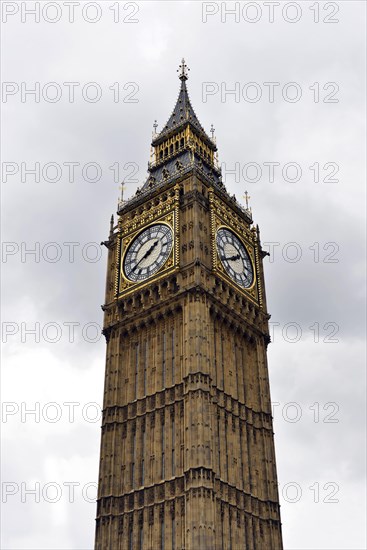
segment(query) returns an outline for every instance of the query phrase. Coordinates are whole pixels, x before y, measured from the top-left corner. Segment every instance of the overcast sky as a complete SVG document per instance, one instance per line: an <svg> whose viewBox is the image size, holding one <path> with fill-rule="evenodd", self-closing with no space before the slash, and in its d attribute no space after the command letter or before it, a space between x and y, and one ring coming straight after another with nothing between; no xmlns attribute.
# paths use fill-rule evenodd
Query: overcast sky
<svg viewBox="0 0 367 550"><path fill-rule="evenodd" d="M265 261L268 305L274 339L268 354L274 416L275 436L285 549L365 549L365 390L364 323L365 278L364 249L365 157L365 2L294 2L272 6L265 2L237 3L241 11L232 16L224 11L235 2L108 2L74 4L74 22L70 22L72 9L63 2L40 2L39 23L25 8L34 9L35 2L2 2L3 147L2 152L3 245L2 332L3 350L2 549L92 549L94 540L95 494L99 460L100 422L96 405L102 403L105 343L98 335L104 298L106 250L97 245L108 236L110 215L116 211L120 180L126 180L126 199L145 181L154 119L161 129L174 107L179 88L176 70L183 55L190 69L189 92L195 111L208 132L213 122L227 188L241 200L248 189L255 223L259 224L264 248L273 252ZM39 86L39 97L25 93ZM70 499L70 483L74 483L75 496Z"/></svg>

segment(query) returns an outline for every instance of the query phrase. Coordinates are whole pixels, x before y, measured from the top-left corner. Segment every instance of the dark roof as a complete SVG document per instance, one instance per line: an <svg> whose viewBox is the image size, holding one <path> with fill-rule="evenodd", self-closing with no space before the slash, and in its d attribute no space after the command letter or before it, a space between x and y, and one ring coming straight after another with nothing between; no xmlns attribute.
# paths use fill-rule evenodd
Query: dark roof
<svg viewBox="0 0 367 550"><path fill-rule="evenodd" d="M173 129L178 123L183 123L189 121L200 131L204 131L204 130L197 117L191 104L185 80L182 80L179 95L174 109L168 121L164 127L162 132Z"/></svg>
<svg viewBox="0 0 367 550"><path fill-rule="evenodd" d="M186 84L186 78L181 78L181 83L180 90L176 104L170 117L160 133L153 138L152 144L153 146L158 144L174 131L179 129L181 126L185 126L188 122L195 129L214 150L216 150L216 146L212 139L210 139L199 121L191 103Z"/></svg>

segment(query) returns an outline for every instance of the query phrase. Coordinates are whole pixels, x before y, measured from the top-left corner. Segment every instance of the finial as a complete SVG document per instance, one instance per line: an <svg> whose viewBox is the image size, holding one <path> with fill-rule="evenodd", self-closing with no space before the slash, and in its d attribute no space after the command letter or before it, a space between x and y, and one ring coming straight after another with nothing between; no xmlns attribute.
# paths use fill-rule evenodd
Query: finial
<svg viewBox="0 0 367 550"><path fill-rule="evenodd" d="M154 132L153 130L153 135L156 135L157 134L157 130L158 126L157 120L155 120L153 126Z"/></svg>
<svg viewBox="0 0 367 550"><path fill-rule="evenodd" d="M183 57L181 63L178 70L176 71L179 72L179 79L182 81L184 81L188 79L188 71L190 70L187 66Z"/></svg>
<svg viewBox="0 0 367 550"><path fill-rule="evenodd" d="M114 222L114 217L112 213L110 221L110 235L113 234Z"/></svg>
<svg viewBox="0 0 367 550"><path fill-rule="evenodd" d="M248 193L246 189L243 199L244 197L246 204L246 210L250 210L249 209L248 203L250 198L251 198Z"/></svg>
<svg viewBox="0 0 367 550"><path fill-rule="evenodd" d="M214 166L219 169L219 164L218 151L215 151L214 154Z"/></svg>
<svg viewBox="0 0 367 550"><path fill-rule="evenodd" d="M120 201L122 204L124 201L123 196L124 192L125 182L121 182L120 187L121 192Z"/></svg>
<svg viewBox="0 0 367 550"><path fill-rule="evenodd" d="M211 128L210 129L212 140L214 140L214 135L215 129L213 125L214 124L211 124Z"/></svg>

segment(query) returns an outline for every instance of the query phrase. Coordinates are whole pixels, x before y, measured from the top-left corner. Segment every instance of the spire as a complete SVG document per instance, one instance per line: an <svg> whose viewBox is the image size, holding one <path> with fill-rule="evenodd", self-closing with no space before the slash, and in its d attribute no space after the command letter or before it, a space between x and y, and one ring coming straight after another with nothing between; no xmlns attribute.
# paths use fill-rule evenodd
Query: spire
<svg viewBox="0 0 367 550"><path fill-rule="evenodd" d="M181 82L180 90L176 104L170 117L160 133L154 137L153 142L161 140L163 138L173 130L189 123L199 132L204 135L209 139L197 117L191 103L188 93L186 82L188 79L188 73L189 69L184 59L183 58L177 71L179 74L179 78Z"/></svg>
<svg viewBox="0 0 367 550"><path fill-rule="evenodd" d="M158 125L157 120L155 120L153 126L153 138L157 135L157 131Z"/></svg>
<svg viewBox="0 0 367 550"><path fill-rule="evenodd" d="M246 205L246 210L249 210L249 204L248 204L251 197L250 196L248 193L248 191L246 190L243 198L245 199Z"/></svg>
<svg viewBox="0 0 367 550"><path fill-rule="evenodd" d="M215 129L212 123L211 125L210 131L211 135L211 138L214 143L216 142L215 133Z"/></svg>
<svg viewBox="0 0 367 550"><path fill-rule="evenodd" d="M180 82L180 91L173 111L166 124L159 134L157 130L158 124L154 120L152 137L150 162L148 164L148 176L142 188L137 190L135 197L138 201L140 196L145 197L157 188L168 184L192 172L198 173L210 183L225 189L217 159L217 149L213 124L211 130L211 138L205 131L198 119L191 104L186 85L189 69L183 58L177 71ZM120 212L125 206L125 201L120 201Z"/></svg>

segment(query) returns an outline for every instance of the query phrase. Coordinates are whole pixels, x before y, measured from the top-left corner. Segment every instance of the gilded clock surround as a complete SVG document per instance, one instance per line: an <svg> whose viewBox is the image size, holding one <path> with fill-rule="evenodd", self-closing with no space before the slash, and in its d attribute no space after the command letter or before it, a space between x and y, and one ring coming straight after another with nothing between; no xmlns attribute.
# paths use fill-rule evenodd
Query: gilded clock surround
<svg viewBox="0 0 367 550"><path fill-rule="evenodd" d="M118 228L118 245L116 251L116 265L120 266L116 279L115 286L115 296L116 300L120 297L135 291L136 287L143 288L152 284L152 282L170 274L177 270L179 263L179 187L177 184L174 189L153 199L139 208L134 210L125 218L120 218ZM125 255L131 242L145 229L150 226L158 223L165 224L171 228L173 235L173 245L170 255L167 260L159 270L153 275L143 282L132 282L124 275L123 264Z"/></svg>
<svg viewBox="0 0 367 550"><path fill-rule="evenodd" d="M216 265L215 269L219 271L223 275L233 284L235 285L236 289L239 289L253 296L252 290L256 286L257 282L256 270L255 263L255 257L254 246L248 242L245 238L235 231L231 226L220 224L220 220L218 220L218 225L216 226L216 230L215 237L220 229L227 229L231 231L239 240L245 247L247 253L250 259L253 275L253 280L251 284L247 287L242 287L235 282L227 273L219 257L218 248L216 256Z"/></svg>
<svg viewBox="0 0 367 550"><path fill-rule="evenodd" d="M186 89L187 71L184 61L180 69L181 89L174 111L160 133L153 135L151 161L147 180L131 199L119 203L117 224L111 219L109 238L104 243L108 250L108 258L103 330L107 344L96 527L95 550L117 549L122 550L194 550L205 549L283 550L266 350L270 340L264 283L263 258L259 229L253 225L251 212L226 191L216 161L216 142L205 133L194 112ZM126 279L121 268L129 243L146 228L157 223L169 225L173 232L173 248L167 261L149 280L133 282ZM244 243L252 265L254 280L250 288L239 287L227 274L217 253L216 234L220 227L228 228Z"/></svg>
<svg viewBox="0 0 367 550"><path fill-rule="evenodd" d="M258 242L258 236L255 228L250 228L248 223L240 218L233 210L222 202L211 189L209 197L211 208L212 253L213 271L217 273L222 277L234 288L238 291L247 296L256 303L263 307L263 296L261 284L259 257ZM227 274L219 258L215 242L217 231L222 228L227 228L233 232L245 246L251 261L253 270L253 281L251 286L247 288L240 287Z"/></svg>
<svg viewBox="0 0 367 550"><path fill-rule="evenodd" d="M174 218L175 214L173 210L172 213L160 218L145 226L141 229L122 238L121 245L123 251L121 255L120 266L120 292L123 292L132 286L136 286L163 276L173 271L176 265L175 258L175 240L177 240L177 233L175 236L174 227ZM124 266L125 257L129 249L130 244L146 229L157 224L164 225L171 229L173 238L173 246L167 259L157 271L141 283L140 281L133 281L126 276Z"/></svg>

